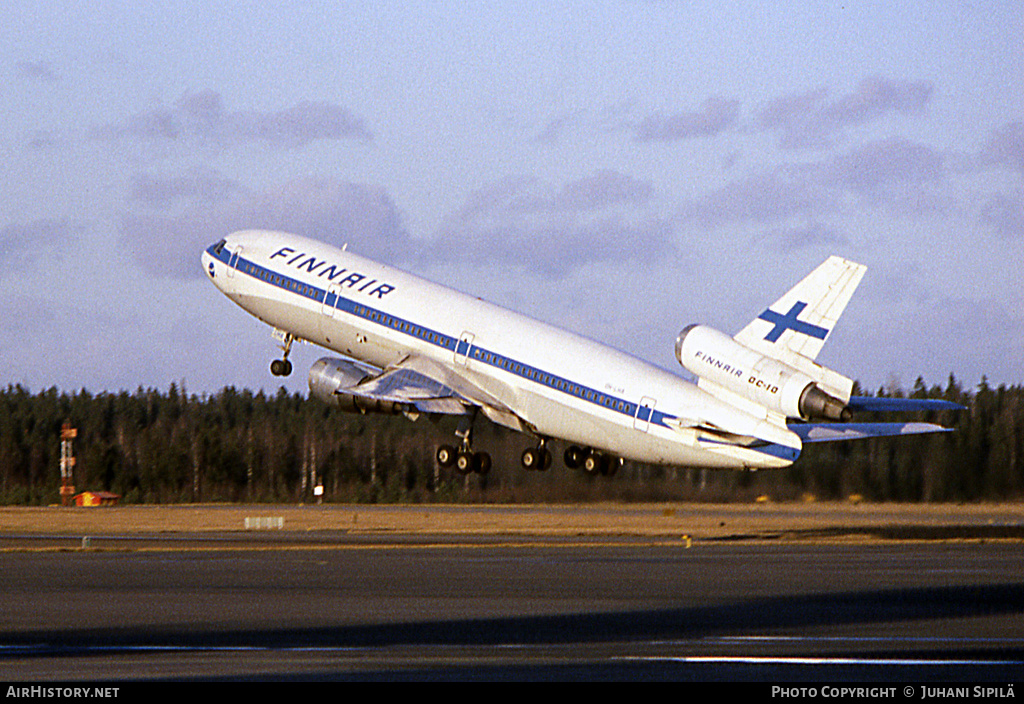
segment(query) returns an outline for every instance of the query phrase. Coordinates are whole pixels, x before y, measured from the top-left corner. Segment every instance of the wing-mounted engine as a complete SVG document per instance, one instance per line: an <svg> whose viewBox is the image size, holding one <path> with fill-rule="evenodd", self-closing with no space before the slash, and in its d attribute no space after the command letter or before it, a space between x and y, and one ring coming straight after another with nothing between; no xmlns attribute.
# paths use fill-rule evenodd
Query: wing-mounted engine
<svg viewBox="0 0 1024 704"><path fill-rule="evenodd" d="M352 389L362 382L375 376L376 372L369 368L349 360L324 357L315 362L309 372L308 383L311 394L329 404L348 412L397 414L408 410L408 404L375 398L345 391Z"/></svg>
<svg viewBox="0 0 1024 704"><path fill-rule="evenodd" d="M715 329L701 325L689 325L679 335L676 342L676 356L681 365L701 379L710 382L762 407L789 418L841 420L847 421L853 416L845 401L828 393L809 375L783 362L755 351Z"/></svg>

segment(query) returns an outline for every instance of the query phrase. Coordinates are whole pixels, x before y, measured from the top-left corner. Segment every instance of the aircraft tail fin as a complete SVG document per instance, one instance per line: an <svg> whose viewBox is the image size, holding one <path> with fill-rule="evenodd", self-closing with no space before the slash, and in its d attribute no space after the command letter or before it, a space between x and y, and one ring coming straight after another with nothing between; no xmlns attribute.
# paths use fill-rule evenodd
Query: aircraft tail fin
<svg viewBox="0 0 1024 704"><path fill-rule="evenodd" d="M734 336L736 341L761 353L788 363L794 354L812 361L816 358L866 271L866 267L833 255Z"/></svg>
<svg viewBox="0 0 1024 704"><path fill-rule="evenodd" d="M845 402L851 397L853 380L814 362L865 273L867 267L836 256L831 256L734 336L736 341L766 356L780 361L807 374L826 392Z"/></svg>

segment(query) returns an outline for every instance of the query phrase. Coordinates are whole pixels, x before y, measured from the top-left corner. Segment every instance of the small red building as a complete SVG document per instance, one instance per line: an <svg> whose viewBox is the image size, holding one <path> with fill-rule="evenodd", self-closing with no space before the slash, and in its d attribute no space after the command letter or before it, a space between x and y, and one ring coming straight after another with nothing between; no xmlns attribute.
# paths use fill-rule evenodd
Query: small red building
<svg viewBox="0 0 1024 704"><path fill-rule="evenodd" d="M100 491L93 492L91 491L86 491L74 496L76 506L92 507L97 506L115 505L120 498L120 495L108 492Z"/></svg>

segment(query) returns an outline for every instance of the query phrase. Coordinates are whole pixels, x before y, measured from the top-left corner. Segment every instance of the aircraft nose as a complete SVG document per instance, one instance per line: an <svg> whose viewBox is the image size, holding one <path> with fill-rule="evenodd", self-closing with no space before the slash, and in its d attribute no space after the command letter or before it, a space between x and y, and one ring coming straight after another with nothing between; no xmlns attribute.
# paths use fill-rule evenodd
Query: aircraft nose
<svg viewBox="0 0 1024 704"><path fill-rule="evenodd" d="M219 284L216 258L207 250L204 250L201 255L201 264L207 276L215 285Z"/></svg>

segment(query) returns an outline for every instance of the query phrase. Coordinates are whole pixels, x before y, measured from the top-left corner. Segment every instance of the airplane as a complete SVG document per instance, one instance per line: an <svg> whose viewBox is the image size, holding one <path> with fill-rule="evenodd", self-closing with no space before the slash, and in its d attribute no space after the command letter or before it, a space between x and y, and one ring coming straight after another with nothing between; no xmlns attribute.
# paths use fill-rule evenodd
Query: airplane
<svg viewBox="0 0 1024 704"><path fill-rule="evenodd" d="M833 255L732 337L704 324L685 326L675 341L676 360L697 378L696 383L616 349L347 251L302 236L269 230L246 230L230 234L201 253L202 267L215 286L243 309L273 328L283 354L269 365L272 374L285 377L293 371L288 355L295 340L315 344L341 356L320 357L307 374L310 394L344 410L362 413L443 414L460 416L455 444L441 444L435 453L438 464L465 474L486 474L492 466L489 454L473 449L472 430L479 415L535 439L520 455L524 469L545 471L552 464L551 440L567 442L563 464L591 475L613 475L626 459L651 464L730 469L783 469L797 460L805 443L949 431L940 425L920 422L852 423L853 413L955 409L963 407L946 401L852 396L853 380L814 362L867 268Z"/></svg>

